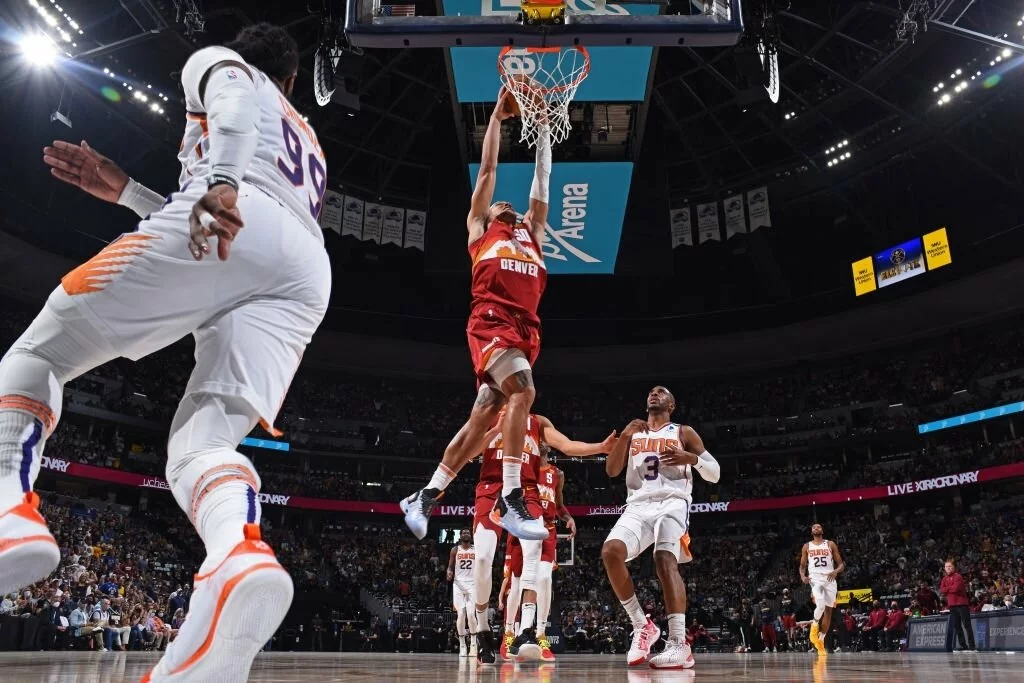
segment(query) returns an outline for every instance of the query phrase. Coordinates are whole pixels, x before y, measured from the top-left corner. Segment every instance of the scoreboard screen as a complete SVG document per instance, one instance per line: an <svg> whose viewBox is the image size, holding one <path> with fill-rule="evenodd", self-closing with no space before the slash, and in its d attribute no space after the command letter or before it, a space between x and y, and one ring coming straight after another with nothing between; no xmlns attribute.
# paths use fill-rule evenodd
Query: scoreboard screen
<svg viewBox="0 0 1024 683"><path fill-rule="evenodd" d="M941 228L919 238L915 238L854 262L852 268L855 293L858 296L911 278L951 263L951 259L946 228Z"/></svg>

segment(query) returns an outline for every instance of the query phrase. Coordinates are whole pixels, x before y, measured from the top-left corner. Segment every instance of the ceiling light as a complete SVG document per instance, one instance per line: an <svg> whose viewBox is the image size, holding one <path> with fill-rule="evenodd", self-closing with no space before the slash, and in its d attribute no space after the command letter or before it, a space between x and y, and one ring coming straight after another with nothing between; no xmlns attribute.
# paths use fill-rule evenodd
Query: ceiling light
<svg viewBox="0 0 1024 683"><path fill-rule="evenodd" d="M155 102L150 105L150 109L154 112L158 112L160 108L158 104Z"/></svg>
<svg viewBox="0 0 1024 683"><path fill-rule="evenodd" d="M958 68L955 73L956 75L960 75L962 74L962 70Z"/></svg>
<svg viewBox="0 0 1024 683"><path fill-rule="evenodd" d="M943 99L939 99L937 102L938 105L941 106L944 104L944 100Z"/></svg>
<svg viewBox="0 0 1024 683"><path fill-rule="evenodd" d="M943 102L947 102L948 103L950 101L951 97L947 92L942 98Z"/></svg>
<svg viewBox="0 0 1024 683"><path fill-rule="evenodd" d="M20 42L21 51L25 58L32 64L38 66L47 66L52 65L55 60L57 55L55 47L49 38L42 34L32 34L22 38Z"/></svg>
<svg viewBox="0 0 1024 683"><path fill-rule="evenodd" d="M1004 58L1008 58L1010 57L1012 53L1010 49L1006 48L1002 51L1001 56Z"/></svg>

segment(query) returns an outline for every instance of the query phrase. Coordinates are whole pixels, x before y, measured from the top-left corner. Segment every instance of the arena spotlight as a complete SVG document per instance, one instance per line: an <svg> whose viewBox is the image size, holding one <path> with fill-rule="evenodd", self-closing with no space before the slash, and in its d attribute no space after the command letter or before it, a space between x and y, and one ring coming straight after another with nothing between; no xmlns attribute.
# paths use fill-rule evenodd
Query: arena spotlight
<svg viewBox="0 0 1024 683"><path fill-rule="evenodd" d="M57 51L51 40L46 36L41 33L25 35L20 42L21 51L25 59L34 66L43 67L48 67L53 65L57 57Z"/></svg>

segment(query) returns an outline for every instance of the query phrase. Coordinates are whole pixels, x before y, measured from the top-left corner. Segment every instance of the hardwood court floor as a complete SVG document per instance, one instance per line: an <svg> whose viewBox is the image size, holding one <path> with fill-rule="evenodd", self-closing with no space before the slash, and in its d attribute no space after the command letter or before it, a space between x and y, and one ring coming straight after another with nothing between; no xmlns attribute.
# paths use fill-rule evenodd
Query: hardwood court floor
<svg viewBox="0 0 1024 683"><path fill-rule="evenodd" d="M336 653L269 653L258 656L248 680L279 683L351 681L358 682L512 683L655 683L682 681L721 683L748 681L835 683L869 682L970 683L1006 683L1024 680L1024 654L989 653L969 654L833 654L820 660L811 654L698 655L695 669L684 671L655 671L641 667L628 670L622 656L563 655L555 664L503 664L484 667L451 655L416 655ZM0 680L21 683L136 683L158 658L152 653L21 652L0 654Z"/></svg>

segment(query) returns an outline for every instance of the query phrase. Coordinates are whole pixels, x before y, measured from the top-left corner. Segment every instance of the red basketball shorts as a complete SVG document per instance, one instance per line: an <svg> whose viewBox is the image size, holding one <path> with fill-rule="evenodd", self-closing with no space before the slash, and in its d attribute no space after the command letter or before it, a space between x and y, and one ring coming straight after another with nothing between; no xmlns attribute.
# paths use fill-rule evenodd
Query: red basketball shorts
<svg viewBox="0 0 1024 683"><path fill-rule="evenodd" d="M474 370L480 384L490 382L488 370L496 353L514 349L521 351L532 368L540 352L540 332L539 327L503 308L490 304L481 304L474 308L467 323L467 339Z"/></svg>

